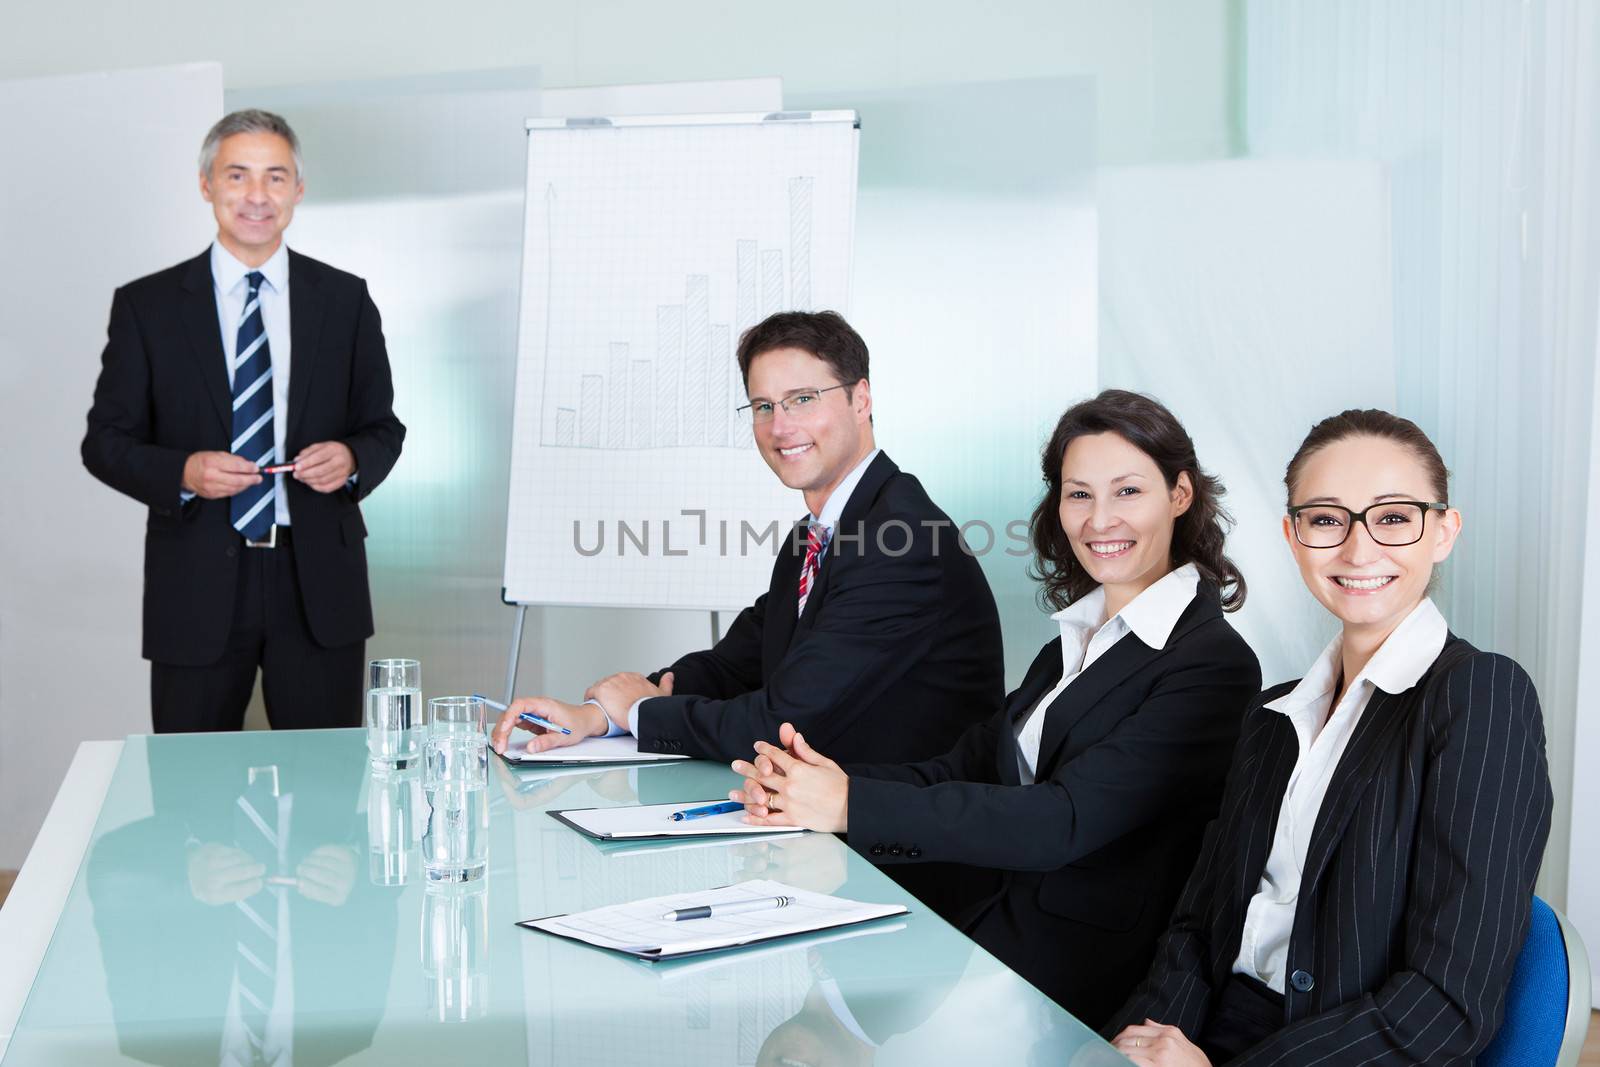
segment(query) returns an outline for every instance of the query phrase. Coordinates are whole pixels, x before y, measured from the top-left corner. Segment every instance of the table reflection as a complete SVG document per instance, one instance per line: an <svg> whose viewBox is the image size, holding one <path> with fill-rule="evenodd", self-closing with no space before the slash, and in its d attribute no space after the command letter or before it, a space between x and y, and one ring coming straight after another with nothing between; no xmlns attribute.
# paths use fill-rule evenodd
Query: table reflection
<svg viewBox="0 0 1600 1067"><path fill-rule="evenodd" d="M251 750L249 765L212 760L204 737L175 737L148 749L153 814L104 834L92 847L86 877L119 1050L125 1055L154 1064L334 1064L370 1046L384 1009L395 940L397 896L359 876L364 833L356 806L364 779L341 749L316 749L266 737ZM337 1028L316 1020L332 1006L341 1013Z"/></svg>
<svg viewBox="0 0 1600 1067"><path fill-rule="evenodd" d="M489 941L489 896L487 877L468 884L429 884L425 891L419 940L422 970L427 984L429 1018L442 1022L463 1022L486 1017L489 1005L488 947Z"/></svg>

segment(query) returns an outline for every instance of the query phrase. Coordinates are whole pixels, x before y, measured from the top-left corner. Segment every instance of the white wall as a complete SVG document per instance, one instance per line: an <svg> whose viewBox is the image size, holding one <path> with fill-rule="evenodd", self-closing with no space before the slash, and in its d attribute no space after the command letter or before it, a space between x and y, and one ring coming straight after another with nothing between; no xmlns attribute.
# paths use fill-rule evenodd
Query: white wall
<svg viewBox="0 0 1600 1067"><path fill-rule="evenodd" d="M197 253L215 227L196 187L197 136L221 115L222 71L215 63L172 68L0 82L0 144L6 148L0 218L0 395L6 399L0 425L0 498L5 502L0 530L0 813L0 868L19 867L79 742L150 730L148 669L138 653L144 507L101 484L84 471L79 455L114 287Z"/></svg>
<svg viewBox="0 0 1600 1067"><path fill-rule="evenodd" d="M0 78L200 59L221 60L229 89L516 67L539 67L546 87L781 76L789 93L1076 75L1096 77L1101 160L1118 163L1204 158L1227 154L1233 122L1230 80L1234 62L1229 0L1009 0L982 5L966 0L825 0L803 5L757 0L463 0L444 9L423 0L281 0L267 17L258 9L192 0L116 5L99 0L58 0L51 4L10 5L0 44Z"/></svg>

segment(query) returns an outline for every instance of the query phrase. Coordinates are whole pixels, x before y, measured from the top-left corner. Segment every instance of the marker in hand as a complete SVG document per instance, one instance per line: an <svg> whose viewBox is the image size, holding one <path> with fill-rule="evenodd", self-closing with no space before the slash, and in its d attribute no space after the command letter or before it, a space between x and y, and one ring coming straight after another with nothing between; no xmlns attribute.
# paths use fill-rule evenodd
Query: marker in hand
<svg viewBox="0 0 1600 1067"><path fill-rule="evenodd" d="M519 719L548 730L571 736L573 731L549 720L531 713L524 712L519 715ZM498 711L503 712L509 710L508 705L491 699L479 694L472 694L478 699L482 700L488 706Z"/></svg>
<svg viewBox="0 0 1600 1067"><path fill-rule="evenodd" d="M260 470L262 474L273 475L284 473L293 473L297 468L297 464L293 463L279 464L261 467Z"/></svg>

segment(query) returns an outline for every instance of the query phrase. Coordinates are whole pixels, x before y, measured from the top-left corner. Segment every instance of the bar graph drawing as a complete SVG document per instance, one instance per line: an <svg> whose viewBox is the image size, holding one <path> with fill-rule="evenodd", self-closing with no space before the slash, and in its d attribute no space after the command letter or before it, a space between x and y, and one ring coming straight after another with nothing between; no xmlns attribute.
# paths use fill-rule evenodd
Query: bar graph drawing
<svg viewBox="0 0 1600 1067"><path fill-rule="evenodd" d="M530 120L504 594L510 602L675 607L742 605L767 584L776 537L754 542L747 536L791 521L805 510L802 498L775 478L757 450L736 354L741 334L773 313L788 310L849 310L859 136L854 112Z"/></svg>
<svg viewBox="0 0 1600 1067"><path fill-rule="evenodd" d="M788 214L786 245L765 249L757 238L736 238L714 266L719 271L683 275L680 302L656 306L653 345L627 360L628 341L606 341L594 355L595 373L577 371L577 390L547 387L547 402L541 414L540 445L549 448L622 449L686 447L747 448L752 432L732 410L743 402L742 382L732 358L735 339L762 318L781 310L813 310L811 253L813 176L791 176L781 183ZM544 199L547 233L554 234L560 197L551 184ZM547 276L552 282L559 267L553 249L547 249ZM712 291L723 278L731 279L731 294L725 284ZM713 308L726 313L719 323ZM626 430L606 432L625 423Z"/></svg>

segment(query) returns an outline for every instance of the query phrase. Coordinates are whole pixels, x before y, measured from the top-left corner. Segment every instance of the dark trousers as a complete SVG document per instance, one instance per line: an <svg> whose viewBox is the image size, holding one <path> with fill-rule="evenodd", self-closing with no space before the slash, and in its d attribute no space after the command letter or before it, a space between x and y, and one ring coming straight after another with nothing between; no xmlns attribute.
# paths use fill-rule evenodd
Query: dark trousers
<svg viewBox="0 0 1600 1067"><path fill-rule="evenodd" d="M1270 1035L1285 1027L1284 998L1260 981L1235 972L1223 988L1200 1037L1195 1043L1204 1051L1213 1064L1222 1064L1236 1057Z"/></svg>
<svg viewBox="0 0 1600 1067"><path fill-rule="evenodd" d="M274 729L360 726L362 719L364 641L336 648L323 648L311 635L299 589L292 544L281 543L275 548L241 548L234 616L226 651L216 663L198 667L151 663L151 691L154 732L159 733L240 730L259 666L268 720Z"/></svg>

